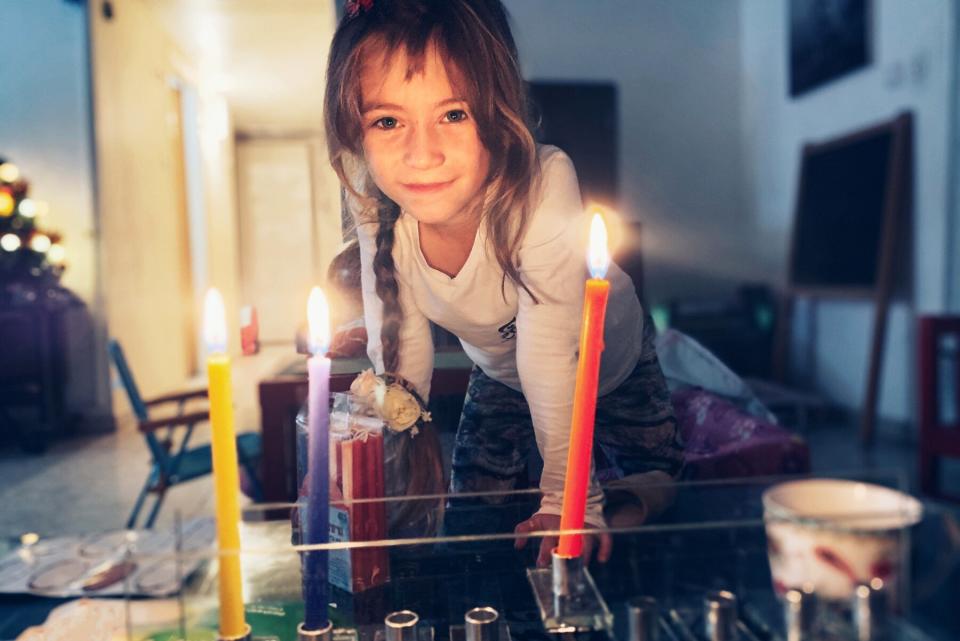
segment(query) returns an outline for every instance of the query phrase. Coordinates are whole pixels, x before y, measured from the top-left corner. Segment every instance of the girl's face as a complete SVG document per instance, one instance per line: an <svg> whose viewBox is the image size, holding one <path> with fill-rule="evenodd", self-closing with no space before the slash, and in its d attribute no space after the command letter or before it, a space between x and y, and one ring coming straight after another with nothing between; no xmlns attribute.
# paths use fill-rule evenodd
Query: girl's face
<svg viewBox="0 0 960 641"><path fill-rule="evenodd" d="M405 53L397 52L385 60L382 53L363 67L360 78L364 154L373 179L381 191L421 223L440 226L466 223L471 215L469 206L485 185L489 166L489 154L480 141L475 122L466 101L454 89L435 45L426 49L422 73L407 77L408 61Z"/></svg>

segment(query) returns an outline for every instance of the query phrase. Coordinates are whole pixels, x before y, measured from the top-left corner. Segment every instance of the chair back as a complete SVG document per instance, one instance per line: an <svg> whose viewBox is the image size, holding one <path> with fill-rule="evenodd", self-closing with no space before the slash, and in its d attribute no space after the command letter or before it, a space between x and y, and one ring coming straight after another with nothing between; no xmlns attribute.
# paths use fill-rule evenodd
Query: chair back
<svg viewBox="0 0 960 641"><path fill-rule="evenodd" d="M923 315L918 317L918 386L917 391L919 415L919 460L918 471L921 491L932 497L960 502L960 494L949 491L942 473L942 460L960 458L960 369L960 315Z"/></svg>
<svg viewBox="0 0 960 641"><path fill-rule="evenodd" d="M149 421L148 409L140 393L121 346L117 340L111 338L108 343L108 351L127 394L135 415L139 422ZM154 461L166 469L169 455L167 450L153 432L146 430L143 434Z"/></svg>
<svg viewBox="0 0 960 641"><path fill-rule="evenodd" d="M122 348L117 340L111 338L108 343L108 349L110 357L113 362L119 377L123 385L135 415L140 422L148 420L148 413L146 405L143 400L127 362Z"/></svg>

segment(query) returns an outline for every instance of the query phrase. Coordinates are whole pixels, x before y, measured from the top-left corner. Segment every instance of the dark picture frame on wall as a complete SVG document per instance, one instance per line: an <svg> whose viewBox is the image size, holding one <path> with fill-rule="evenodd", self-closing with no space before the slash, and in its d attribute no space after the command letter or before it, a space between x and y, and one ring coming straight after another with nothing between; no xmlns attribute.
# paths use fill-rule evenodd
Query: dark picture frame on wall
<svg viewBox="0 0 960 641"><path fill-rule="evenodd" d="M535 133L538 142L557 146L569 155L576 168L584 202L597 202L609 207L615 207L619 198L618 169L618 119L618 89L614 83L589 81L549 81L533 80L527 83L537 125Z"/></svg>
<svg viewBox="0 0 960 641"><path fill-rule="evenodd" d="M868 65L871 57L871 30L872 0L789 0L789 89L791 97L796 97L836 80Z"/></svg>

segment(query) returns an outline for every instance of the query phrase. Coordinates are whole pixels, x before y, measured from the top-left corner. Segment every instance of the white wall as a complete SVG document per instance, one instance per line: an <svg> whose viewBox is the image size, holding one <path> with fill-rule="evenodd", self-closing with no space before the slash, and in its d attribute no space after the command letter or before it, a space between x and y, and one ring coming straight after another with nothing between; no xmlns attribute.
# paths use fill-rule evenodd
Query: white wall
<svg viewBox="0 0 960 641"><path fill-rule="evenodd" d="M951 127L952 135L950 139L951 153L950 173L948 179L953 186L948 212L948 227L950 227L950 244L947 251L948 310L955 313L960 311L960 11L954 10L952 53L953 67L953 84L949 91L952 98L949 108L952 115Z"/></svg>
<svg viewBox="0 0 960 641"><path fill-rule="evenodd" d="M947 296L960 300L960 273L952 281L948 244L960 237L960 225L949 225L950 90L953 86L955 9L952 0L875 0L874 61L869 67L793 100L787 96L788 0L608 0L598 3L569 0L506 0L513 17L524 73L531 79L599 80L616 82L620 89L620 176L622 213L643 220L647 296L653 304L672 298L723 297L738 280L784 283L801 144L828 138L886 119L907 108L914 113L916 167L912 268L913 301L893 306L881 383L880 415L901 421L913 416L913 314L960 307ZM868 358L873 309L864 302L819 303L795 351L812 353L799 377L813 382L832 399L851 408L860 407Z"/></svg>
<svg viewBox="0 0 960 641"><path fill-rule="evenodd" d="M261 342L268 343L292 342L298 328L306 322L306 303L311 287L325 284L328 266L342 245L339 182L329 163L323 135L308 132L284 134L251 131L237 137L237 186L240 222L240 272L243 303L255 306L258 312Z"/></svg>
<svg viewBox="0 0 960 641"><path fill-rule="evenodd" d="M754 227L743 232L752 238L750 250L765 272L784 281L786 252L793 213L800 149L804 142L826 139L887 119L905 109L914 113L915 192L913 207L913 301L897 303L892 310L881 380L880 415L901 421L912 417L914 393L914 346L913 313L944 311L947 300L948 218L947 214L950 92L952 86L954 5L950 0L875 0L873 63L868 67L795 99L787 97L787 0L741 0L741 49L743 72L743 124L748 202ZM872 305L854 302L817 303L815 314L813 371L806 374L833 399L852 408L861 405L872 324Z"/></svg>
<svg viewBox="0 0 960 641"><path fill-rule="evenodd" d="M113 15L109 20L98 11L91 14L93 82L94 86L101 248L107 311L111 335L121 341L143 395L149 397L182 388L194 378L202 345L196 340L202 320L197 296L212 284L222 291L227 315L230 353L239 353L239 319L238 256L233 125L228 105L193 59L180 50L171 35L163 29L156 4L139 0L113 0ZM197 90L190 123L184 125L180 86ZM129 403L119 392L114 399L118 417L127 414ZM200 189L190 189L185 172L203 183ZM191 140L189 157L184 157L184 126ZM191 263L202 254L197 273Z"/></svg>
<svg viewBox="0 0 960 641"><path fill-rule="evenodd" d="M71 324L70 367L67 393L69 409L84 413L91 421L110 420L102 304L99 299L96 224L94 209L87 23L85 6L58 0L5 0L0 3L0 23L3 27L3 53L0 58L0 154L15 162L31 185L30 196L50 203L50 213L40 224L62 233L68 264L61 282L85 301L94 317L94 330L82 323Z"/></svg>
<svg viewBox="0 0 960 641"><path fill-rule="evenodd" d="M761 278L763 238L743 231L759 228L745 204L740 119L741 84L739 0L606 0L597 3L578 0L508 0L524 73L534 80L592 80L616 82L620 91L620 185L622 214L643 221L647 297L652 303L678 296L712 295L729 290L734 281Z"/></svg>

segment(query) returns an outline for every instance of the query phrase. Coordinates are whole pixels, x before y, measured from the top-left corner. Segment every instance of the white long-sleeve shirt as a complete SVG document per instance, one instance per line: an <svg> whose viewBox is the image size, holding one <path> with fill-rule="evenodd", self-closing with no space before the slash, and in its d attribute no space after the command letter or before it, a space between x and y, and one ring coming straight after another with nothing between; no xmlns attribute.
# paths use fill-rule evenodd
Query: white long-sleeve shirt
<svg viewBox="0 0 960 641"><path fill-rule="evenodd" d="M542 170L541 193L518 252L520 277L539 300L538 304L504 275L487 240L485 223L481 223L468 258L454 278L429 266L420 249L418 221L402 212L396 224L393 254L399 286L399 299L404 317L399 334L400 374L414 385L425 400L428 396L433 364L433 348L428 319L457 336L467 354L488 376L524 394L531 413L537 444L544 463L540 486L543 496L540 513L560 515L572 412L584 286L588 277L586 259L589 219L583 208L575 170L569 156L554 146L540 146L539 155ZM614 390L631 372L639 359L642 343L642 310L631 279L612 262L606 277L611 283L604 335L606 348L602 356L599 389L600 396ZM368 332L368 354L378 372L384 371L380 338L382 304L375 290L373 264L377 224L358 224L365 319ZM602 525L602 494L594 479L588 497L586 521Z"/></svg>

